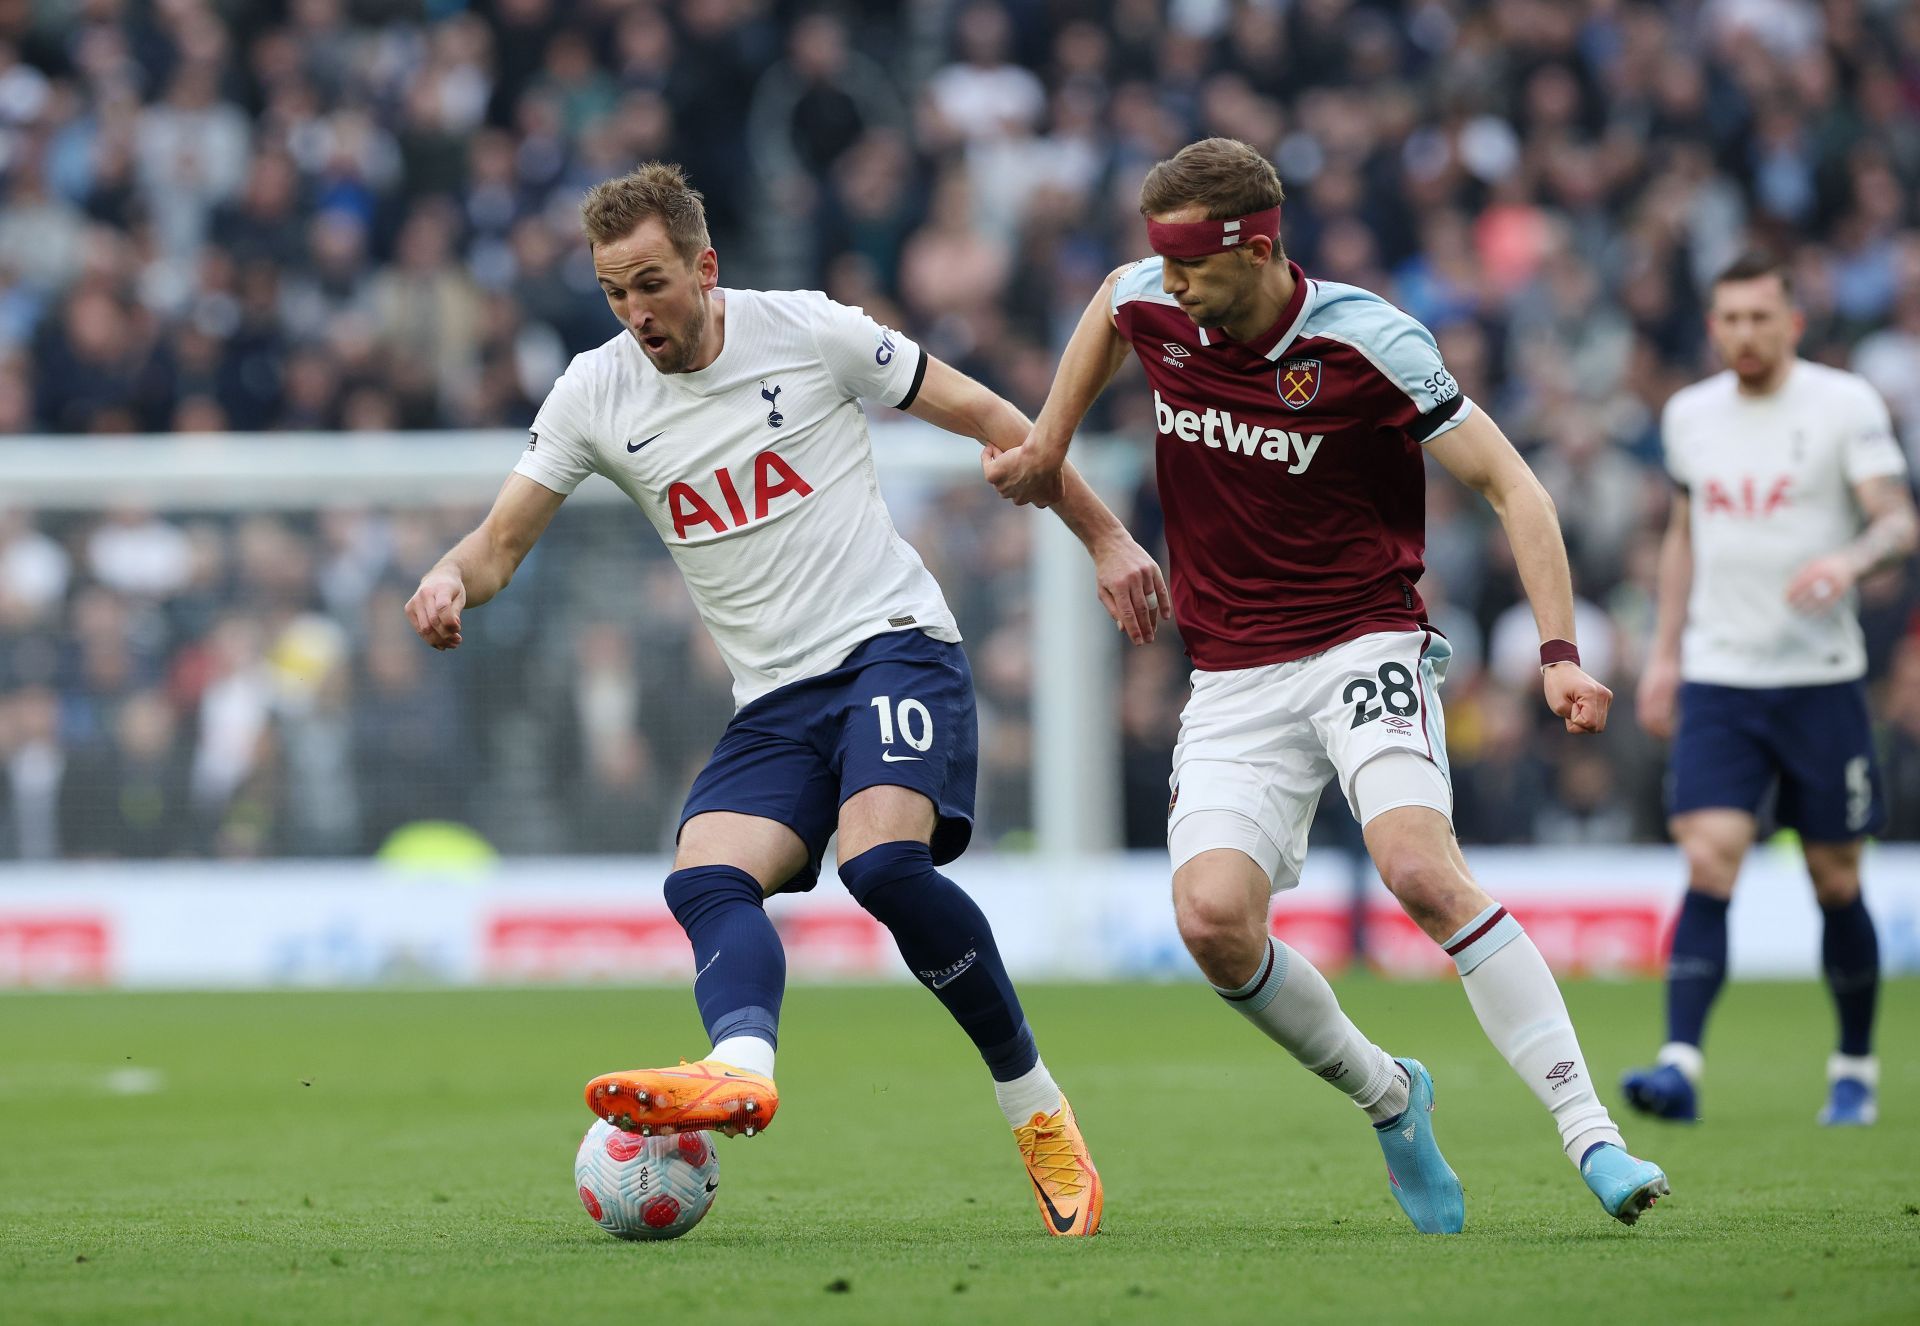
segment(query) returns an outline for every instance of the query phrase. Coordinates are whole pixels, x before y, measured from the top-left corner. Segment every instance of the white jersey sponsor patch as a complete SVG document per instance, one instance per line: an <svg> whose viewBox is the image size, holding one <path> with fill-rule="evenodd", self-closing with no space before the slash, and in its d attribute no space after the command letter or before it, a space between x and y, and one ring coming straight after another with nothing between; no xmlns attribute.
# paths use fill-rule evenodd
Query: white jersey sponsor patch
<svg viewBox="0 0 1920 1326"><path fill-rule="evenodd" d="M1862 377L1797 359L1782 387L1769 397L1742 396L1733 373L1723 372L1674 394L1662 417L1662 435L1668 471L1689 493L1694 572L1682 647L1682 675L1689 681L1752 687L1813 685L1852 680L1864 674L1867 659L1853 593L1817 616L1800 613L1787 604L1786 589L1795 574L1812 559L1840 550L1864 528L1853 488L1867 479L1906 473L1884 401Z"/></svg>
<svg viewBox="0 0 1920 1326"><path fill-rule="evenodd" d="M827 671L866 639L894 630L916 629L945 642L961 638L943 596L915 550L897 533L880 495L861 399L893 406L909 400L925 370L921 347L817 292L725 291L725 343L714 363L696 373L660 374L627 332L574 359L543 404L515 472L565 495L594 472L614 481L640 507L666 544L733 675L739 706L785 684Z"/></svg>

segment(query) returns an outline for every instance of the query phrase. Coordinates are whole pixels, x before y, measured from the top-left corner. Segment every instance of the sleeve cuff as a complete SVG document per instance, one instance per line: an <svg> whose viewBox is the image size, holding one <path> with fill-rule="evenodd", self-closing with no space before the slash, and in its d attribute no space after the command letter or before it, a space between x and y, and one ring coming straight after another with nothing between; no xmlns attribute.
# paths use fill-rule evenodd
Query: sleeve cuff
<svg viewBox="0 0 1920 1326"><path fill-rule="evenodd" d="M918 357L910 385L904 397L893 407L902 410L908 409L916 399L923 383L927 368L928 356L924 347L916 346Z"/></svg>
<svg viewBox="0 0 1920 1326"><path fill-rule="evenodd" d="M1455 399L1443 403L1432 410L1416 416L1408 426L1408 432L1417 442L1423 445L1464 422L1473 410L1473 402L1462 394Z"/></svg>

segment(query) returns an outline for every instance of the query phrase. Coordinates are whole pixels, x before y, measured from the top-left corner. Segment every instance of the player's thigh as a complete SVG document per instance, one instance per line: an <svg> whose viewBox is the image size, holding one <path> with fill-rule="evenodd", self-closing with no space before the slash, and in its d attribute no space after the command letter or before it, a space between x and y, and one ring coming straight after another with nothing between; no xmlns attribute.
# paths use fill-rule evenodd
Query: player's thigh
<svg viewBox="0 0 1920 1326"><path fill-rule="evenodd" d="M1691 682L1682 684L1678 698L1678 719L1672 743L1668 810L1678 838L1678 821L1693 812L1716 809L1738 811L1751 818L1757 816L1780 773L1768 734L1773 708L1770 691Z"/></svg>
<svg viewBox="0 0 1920 1326"><path fill-rule="evenodd" d="M683 807L676 849L676 868L716 864L733 865L753 875L769 893L785 889L805 892L816 884L825 849L834 831L838 791L827 761L804 737L806 714L816 702L803 684L763 697L738 713L695 780Z"/></svg>
<svg viewBox="0 0 1920 1326"><path fill-rule="evenodd" d="M695 814L681 826L673 863L675 871L720 864L744 871L759 883L764 894L771 895L804 870L808 860L807 845L792 827L769 818L733 812L715 811Z"/></svg>
<svg viewBox="0 0 1920 1326"><path fill-rule="evenodd" d="M1746 811L1724 808L1706 808L1673 816L1669 823L1670 832L1688 864L1688 887L1695 891L1722 898L1731 896L1744 857L1757 838L1758 818Z"/></svg>
<svg viewBox="0 0 1920 1326"><path fill-rule="evenodd" d="M1241 853L1259 866L1273 892L1298 884L1310 827L1322 790L1333 772L1311 721L1291 703L1295 666L1279 665L1235 672L1195 673L1193 693L1183 713L1170 779L1168 844L1176 877L1203 854L1221 850Z"/></svg>
<svg viewBox="0 0 1920 1326"><path fill-rule="evenodd" d="M1874 756L1870 716L1863 686L1858 682L1796 688L1778 705L1768 730L1775 759L1780 768L1780 793L1776 813L1780 823L1795 830L1803 841L1836 844L1855 841L1882 828L1885 818L1879 774Z"/></svg>
<svg viewBox="0 0 1920 1326"><path fill-rule="evenodd" d="M900 632L871 641L851 658L850 676L837 698L837 730L830 737L838 798L839 854L844 861L880 843L911 840L929 842L936 865L958 857L971 838L978 769L978 729L972 678L964 651L956 644L934 640L918 632Z"/></svg>

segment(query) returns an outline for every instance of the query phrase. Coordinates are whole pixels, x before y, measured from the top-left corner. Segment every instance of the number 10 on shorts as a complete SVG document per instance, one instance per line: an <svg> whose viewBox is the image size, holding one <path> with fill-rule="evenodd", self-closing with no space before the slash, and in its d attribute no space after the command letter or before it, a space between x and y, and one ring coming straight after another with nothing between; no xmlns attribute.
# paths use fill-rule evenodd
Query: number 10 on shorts
<svg viewBox="0 0 1920 1326"><path fill-rule="evenodd" d="M896 733L914 751L926 751L931 747L934 737L932 716L927 707L917 699L905 698L895 705L891 696L878 695L869 702L877 710L882 744L890 747L896 743Z"/></svg>

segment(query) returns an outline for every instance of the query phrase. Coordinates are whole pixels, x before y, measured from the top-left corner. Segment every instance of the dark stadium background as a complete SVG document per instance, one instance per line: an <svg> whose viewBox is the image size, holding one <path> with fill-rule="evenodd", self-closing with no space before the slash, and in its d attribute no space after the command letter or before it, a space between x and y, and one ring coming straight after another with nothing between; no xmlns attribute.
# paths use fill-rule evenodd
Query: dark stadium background
<svg viewBox="0 0 1920 1326"><path fill-rule="evenodd" d="M1146 250L1133 202L1143 169L1200 134L1233 134L1270 151L1288 187L1284 244L1311 274L1378 289L1432 327L1454 374L1524 449L1559 503L1576 570L1586 657L1620 697L1605 740L1569 742L1538 699L1531 624L1491 513L1443 477L1431 486L1425 595L1456 650L1445 694L1462 838L1471 843L1603 844L1660 840L1663 750L1638 733L1631 708L1668 490L1658 465L1657 412L1674 388L1712 369L1700 330L1702 282L1746 243L1785 249L1809 320L1805 354L1867 374L1888 398L1910 452L1920 453L1920 8L1896 0L1365 4L1345 0L796 5L730 0L455 3L7 1L0 16L0 433L48 435L522 428L568 356L611 335L575 221L582 190L646 157L680 160L706 195L724 283L820 287L892 323L1034 412L1065 334L1103 273ZM398 610L421 568L476 517L467 505L271 514L34 511L9 503L0 473L0 857L363 855L409 819L463 819L507 852L654 851L669 841L679 797L730 709L724 673L637 514L599 508L561 526L508 596L478 619L478 657L444 661L412 641ZM958 483L912 514L906 530L955 600L982 688L984 843L1020 847L1032 831L1028 514ZM1867 587L1867 631L1896 838L1920 838L1920 621L1910 577L1893 573ZM1184 670L1176 639L1125 657L1119 708L1126 843L1157 846ZM1092 422L1138 460L1149 441L1151 409L1130 369ZM1154 495L1115 492L1143 539L1158 539ZM1336 841L1352 829L1331 793L1319 829ZM290 698L287 676L322 678Z"/></svg>

